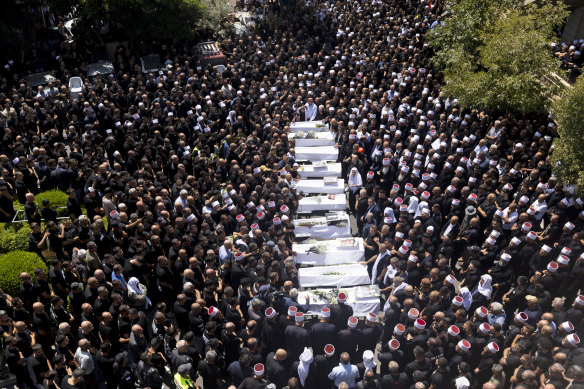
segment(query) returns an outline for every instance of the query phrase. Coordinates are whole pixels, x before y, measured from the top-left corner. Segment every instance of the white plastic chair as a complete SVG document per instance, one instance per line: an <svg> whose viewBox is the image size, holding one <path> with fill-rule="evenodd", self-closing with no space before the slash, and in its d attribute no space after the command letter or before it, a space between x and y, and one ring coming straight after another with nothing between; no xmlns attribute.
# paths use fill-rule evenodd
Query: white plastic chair
<svg viewBox="0 0 584 389"><path fill-rule="evenodd" d="M79 77L71 77L69 81L69 88L71 95L75 98L77 98L77 95L83 92L84 88L83 80Z"/></svg>

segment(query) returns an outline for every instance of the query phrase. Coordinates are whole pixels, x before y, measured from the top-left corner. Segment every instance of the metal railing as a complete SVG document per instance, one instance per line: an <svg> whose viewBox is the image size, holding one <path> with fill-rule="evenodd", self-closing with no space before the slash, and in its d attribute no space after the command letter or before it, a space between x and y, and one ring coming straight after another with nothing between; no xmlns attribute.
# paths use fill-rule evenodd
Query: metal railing
<svg viewBox="0 0 584 389"><path fill-rule="evenodd" d="M11 223L21 223L28 222L28 219L26 219L26 215L24 211L25 210L20 209L15 211L17 212L16 213ZM71 217L67 216L60 216L62 217L57 217L58 220L68 219ZM67 209L66 205L61 207L53 208L58 211L58 210ZM22 219L21 220L19 216L21 213L22 215ZM44 221L44 218L41 218L42 221Z"/></svg>

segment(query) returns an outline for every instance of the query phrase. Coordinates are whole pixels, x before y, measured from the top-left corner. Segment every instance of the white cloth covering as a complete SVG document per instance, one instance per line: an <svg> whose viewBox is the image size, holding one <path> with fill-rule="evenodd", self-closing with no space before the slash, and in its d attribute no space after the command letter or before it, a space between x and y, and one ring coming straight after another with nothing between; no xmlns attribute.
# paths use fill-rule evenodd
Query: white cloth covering
<svg viewBox="0 0 584 389"><path fill-rule="evenodd" d="M308 348L304 348L304 352L300 355L299 359L298 372L299 380L302 386L304 386L305 381L308 375L310 366L313 360L313 355L312 351Z"/></svg>

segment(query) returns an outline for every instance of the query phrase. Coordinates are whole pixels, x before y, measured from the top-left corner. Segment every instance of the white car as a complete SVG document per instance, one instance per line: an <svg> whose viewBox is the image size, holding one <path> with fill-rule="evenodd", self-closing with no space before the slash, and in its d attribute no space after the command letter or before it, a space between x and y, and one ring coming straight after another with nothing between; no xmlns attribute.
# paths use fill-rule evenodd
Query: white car
<svg viewBox="0 0 584 389"><path fill-rule="evenodd" d="M228 15L228 20L233 23L233 28L236 35L240 37L244 37L252 33L255 28L256 24L256 20L255 16L248 12L236 12Z"/></svg>

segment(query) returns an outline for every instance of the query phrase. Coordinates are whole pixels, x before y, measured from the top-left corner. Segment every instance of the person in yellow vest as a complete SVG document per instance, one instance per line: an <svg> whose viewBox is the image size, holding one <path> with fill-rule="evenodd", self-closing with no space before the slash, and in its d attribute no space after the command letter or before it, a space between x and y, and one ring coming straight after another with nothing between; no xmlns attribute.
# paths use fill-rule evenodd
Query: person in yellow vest
<svg viewBox="0 0 584 389"><path fill-rule="evenodd" d="M174 381L177 389L190 389L194 388L199 389L195 382L190 378L191 363L186 363L188 364L183 364L178 367L177 372L174 376Z"/></svg>

